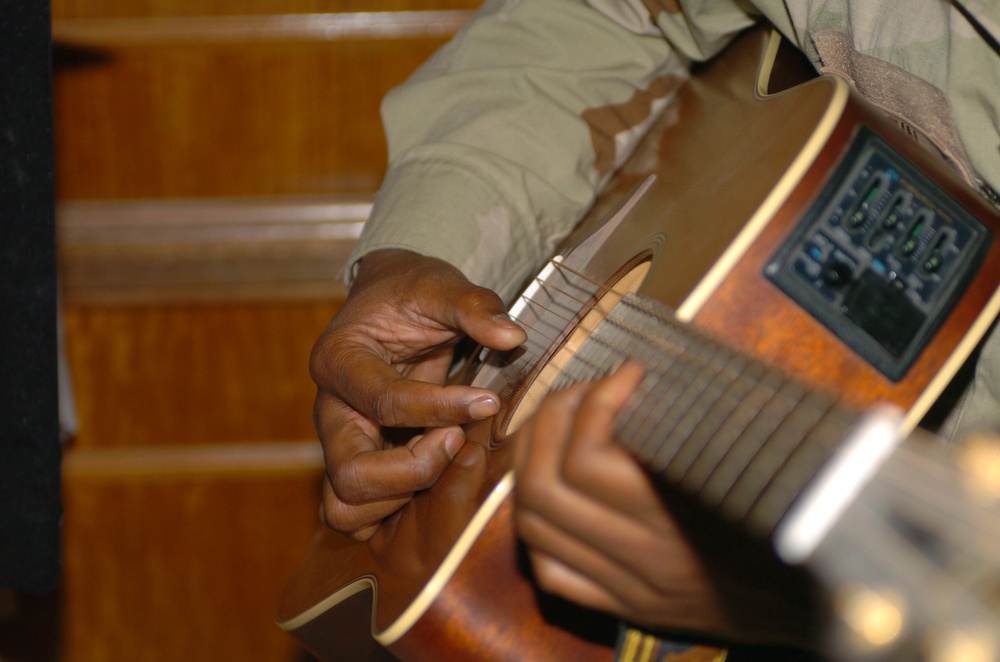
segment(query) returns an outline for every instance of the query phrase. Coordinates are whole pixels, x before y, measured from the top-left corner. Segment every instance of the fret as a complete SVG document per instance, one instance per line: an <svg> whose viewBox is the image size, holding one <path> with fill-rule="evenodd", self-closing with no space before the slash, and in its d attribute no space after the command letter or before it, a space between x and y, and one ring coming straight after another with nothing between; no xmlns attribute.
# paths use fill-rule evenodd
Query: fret
<svg viewBox="0 0 1000 662"><path fill-rule="evenodd" d="M739 382L738 364L734 364L734 357L731 351L713 355L713 361L703 369L705 387L697 395L697 400L687 408L666 435L663 446L654 458L652 468L672 480L677 480L686 473L685 464L694 457L708 440L704 433L719 426L725 414L725 400L721 397L733 384Z"/></svg>
<svg viewBox="0 0 1000 662"><path fill-rule="evenodd" d="M754 517L760 521L760 526L772 529L779 519L788 509L793 501L804 489L807 483L812 480L817 470L848 435L858 419L857 414L840 406L832 399L827 399L825 395L812 391L809 398L824 399L825 411L808 436L808 443L801 443L787 459L781 470L781 480L772 482L765 493L759 498L754 510Z"/></svg>
<svg viewBox="0 0 1000 662"><path fill-rule="evenodd" d="M657 425L650 430L647 445L656 442L659 446L650 463L650 468L657 473L665 473L669 464L687 441L696 423L704 417L711 403L704 395L709 384L717 375L715 369L721 366L716 359L719 347L712 344L700 343L700 351L692 356L683 379L674 381L667 386L670 392L679 391L678 395L672 398L673 404ZM660 385L667 385L666 380L660 379Z"/></svg>
<svg viewBox="0 0 1000 662"><path fill-rule="evenodd" d="M686 490L696 491L701 488L711 472L734 440L734 436L742 433L749 422L748 416L739 414L748 412L749 408L743 405L760 379L759 370L756 375L748 371L748 365L742 356L738 356L727 366L732 376L722 393L716 398L711 410L692 433L692 440L671 460L668 470L671 475L684 476Z"/></svg>
<svg viewBox="0 0 1000 662"><path fill-rule="evenodd" d="M756 504L771 485L786 480L782 473L781 481L777 480L786 462L799 447L813 440L811 434L825 410L814 406L816 399L811 393L805 391L800 399L796 400L792 408L780 421L773 433L765 439L759 450L747 464L725 498L721 508L737 519L746 519Z"/></svg>
<svg viewBox="0 0 1000 662"><path fill-rule="evenodd" d="M666 325L658 318L650 315L648 311L637 308L624 301L609 315L609 322L621 314L622 322L636 336L631 345L643 348L641 359L649 372L643 381L642 400L634 398L628 409L628 425L617 430L620 441L624 441L633 453L648 465L652 463L659 446L656 434L658 424L649 420L658 418L659 426L670 423L673 406L677 399L677 392L683 384L683 376L691 371L690 360L701 353L703 347L698 338L674 324L671 317ZM661 429L659 440L665 434Z"/></svg>
<svg viewBox="0 0 1000 662"><path fill-rule="evenodd" d="M771 435L775 434L783 419L791 412L796 402L795 394L788 391L786 382L782 382L779 388L766 400L761 408L754 416L745 433L738 438L712 473L699 495L703 502L711 507L720 508L725 516L735 520L740 519L742 508L740 503L728 498L730 494L746 474L747 469L758 455ZM755 494L740 492L735 497L756 498Z"/></svg>

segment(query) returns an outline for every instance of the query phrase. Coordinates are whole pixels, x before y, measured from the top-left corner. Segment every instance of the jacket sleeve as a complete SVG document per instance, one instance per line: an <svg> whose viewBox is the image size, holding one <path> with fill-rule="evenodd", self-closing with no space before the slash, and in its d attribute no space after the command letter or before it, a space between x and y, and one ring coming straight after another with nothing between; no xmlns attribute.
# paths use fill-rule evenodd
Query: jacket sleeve
<svg viewBox="0 0 1000 662"><path fill-rule="evenodd" d="M406 82L387 96L382 109L390 156L389 170L350 264L379 248L403 248L443 259L461 268L472 280L510 297L579 219L610 172L625 158L640 135L686 74L691 56L673 48L642 2L620 3L618 15L596 9L582 0L501 0L487 3L461 31Z"/></svg>

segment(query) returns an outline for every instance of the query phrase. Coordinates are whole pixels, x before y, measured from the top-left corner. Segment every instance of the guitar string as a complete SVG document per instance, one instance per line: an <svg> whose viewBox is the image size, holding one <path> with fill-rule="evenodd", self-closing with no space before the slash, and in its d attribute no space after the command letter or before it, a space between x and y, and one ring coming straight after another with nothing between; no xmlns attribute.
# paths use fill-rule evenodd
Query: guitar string
<svg viewBox="0 0 1000 662"><path fill-rule="evenodd" d="M543 297L558 302L558 306L546 307L537 295L526 299L526 306L542 309L563 323L554 333L548 333L528 323L527 319L511 315L512 319L523 327L536 333L534 338L529 334L528 342L540 340L543 347L542 351L528 356L536 360L540 359L551 349L551 345L564 337L572 329L568 328L572 323L580 320L592 304L596 303L595 294L600 293L624 298L630 291L618 289L616 283L610 285L597 281L583 273L560 262L553 261L549 263L561 276L570 276L580 281L585 285L577 288L586 295L575 295L568 290L561 288L539 276L535 276L532 281L538 288ZM553 292L563 295L565 300L552 296ZM498 360L503 362L503 358L498 356ZM568 283L571 278L565 278ZM586 333L590 332L580 329Z"/></svg>
<svg viewBox="0 0 1000 662"><path fill-rule="evenodd" d="M537 343L541 348L537 350L522 346L527 351L516 358L517 362L524 363L526 359L536 361L541 360L565 334L571 331L570 325L579 319L593 299L592 293L582 297L557 287L537 275L532 282L538 286L539 293L525 300L526 308L539 309L561 323L553 332L549 332L530 322L527 315L517 316L511 313L511 319L530 332L526 344ZM576 276L588 285L599 288L600 284L584 275L554 261L555 270ZM504 358L511 352L494 352L497 362L502 366L510 365L513 361ZM538 323L552 322L544 314L535 316ZM559 305L545 305L540 298L547 298ZM617 291L611 288L607 291L623 296L627 293ZM552 296L553 291L563 297ZM575 304L571 309L568 304Z"/></svg>
<svg viewBox="0 0 1000 662"><path fill-rule="evenodd" d="M793 432L779 431L779 426L773 423L765 427L770 433L762 434L763 442L750 446L749 450L737 453L738 460L733 460L733 451L739 451L737 444L732 447L724 445L720 451L718 443L710 444L706 443L712 436L711 431L703 434L704 443L696 449L688 451L686 464L688 468L699 463L708 467L703 473L700 486L690 485L695 491L707 484L723 485L716 489L714 501L747 504L738 515L742 516L752 512L770 512L773 516L765 518L774 522L774 516L786 511L792 497L786 495L795 491L771 489L775 478L780 474L782 485L792 483L798 486L804 485L814 473L820 458L815 462L801 460L802 441L814 434L814 427L824 424L824 414L820 412L798 428L792 427ZM645 438L657 442L673 436L677 443L684 443L687 437L675 433L674 419L660 407L656 411L659 420L653 433ZM563 299L553 298L561 306L550 309L565 323L569 323L574 315L580 315L577 311L586 304L583 298L574 296L568 288L552 288L574 303L575 310L567 308ZM747 482L746 473L753 470L754 465L767 467L764 480L749 483L755 487L749 493L739 485ZM758 411L733 429L732 436L738 440L747 438L747 429L751 424L759 428ZM669 448L670 444L659 444L659 463L676 464L677 447ZM717 423L706 422L700 418L695 422L695 428L708 426L717 428L725 423L726 419L713 416ZM724 351L717 348L712 350L728 358L720 363L724 366L731 362L730 357L744 356L728 348ZM665 356L676 355L685 347L675 342L659 349L670 348L670 352L659 352ZM598 375L607 369L607 364L590 365L588 377ZM684 407L676 398L667 398L667 402L659 401L656 405L666 405L668 410L672 407ZM647 408L642 416L633 416L628 419L634 423L648 418L653 412ZM788 479L787 465L793 466L798 477L793 480ZM727 479L719 479L718 474L727 462L732 468L724 473ZM803 394L800 390L793 399L791 409L795 408ZM729 497L735 490L747 497L742 500ZM669 376L661 362L658 373ZM587 356L577 355L576 360L586 362ZM723 380L725 388L729 388L731 380ZM691 339L691 334L683 334L685 342ZM544 288L548 283L539 280L539 287ZM667 324L662 331L668 331L673 325ZM581 280L586 281L585 276L574 274ZM714 415L710 407L704 414ZM532 303L539 305L544 296ZM591 291L595 289L595 284L589 283ZM685 367L679 368L683 376ZM559 386L555 383L544 387ZM802 420L800 413L795 420ZM606 318L605 323L615 321ZM650 361L642 361L649 367ZM700 362L709 365L710 360ZM768 399L775 394L769 392ZM717 370L723 369L716 363ZM705 388L712 384L710 379ZM688 473L681 469L680 474Z"/></svg>
<svg viewBox="0 0 1000 662"><path fill-rule="evenodd" d="M990 568L995 568L997 565L996 553L988 556L982 553L987 551L981 544L979 545L972 545L970 550L967 545L961 558L956 558L948 559L946 570L950 573L954 580L967 587L973 585L964 575L971 574L977 578L988 579L982 575L987 572ZM787 512L786 504L780 504L781 507L764 509L771 514L769 525L776 521L775 516ZM928 493L922 493L919 495L926 498L921 500L929 505L932 502L939 502L939 499ZM796 452L783 451L777 455L788 458L789 463L794 462L797 454ZM800 471L798 472L803 478L802 484L814 474L810 471ZM599 342L606 342L610 350L618 350L617 346L605 341L601 337L592 338ZM818 404L822 407L830 407L833 403L832 399L824 399ZM991 539L989 535L985 533L978 537L979 541ZM830 440L829 445L836 445L836 441L841 437L837 434L837 439ZM973 572L969 569L974 563L979 572ZM912 485L912 481L907 480L900 481L905 485ZM905 496L907 490L895 490ZM819 421L816 421L811 427L815 428L819 426ZM808 466L815 466L813 462L808 462ZM793 492L797 493L802 490L797 489ZM740 369L740 372L745 374L746 371ZM750 362L752 368L755 364L754 362ZM992 527L995 533L996 526ZM802 435L796 434L795 438ZM768 498L766 493L763 498ZM996 535L991 538L996 540ZM618 320L610 320L615 323ZM827 444L821 444L821 446L827 446ZM956 570L962 570L962 572L956 572ZM922 510L919 505L916 507ZM758 379L762 375L757 375ZM815 395L815 391L810 392ZM802 398L803 401L807 398ZM795 485L796 488L800 486Z"/></svg>

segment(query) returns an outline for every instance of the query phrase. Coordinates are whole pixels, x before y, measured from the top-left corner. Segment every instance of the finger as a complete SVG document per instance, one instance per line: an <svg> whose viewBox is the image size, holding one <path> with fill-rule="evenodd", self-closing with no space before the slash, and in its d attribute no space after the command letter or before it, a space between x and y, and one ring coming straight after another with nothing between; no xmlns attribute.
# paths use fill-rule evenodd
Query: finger
<svg viewBox="0 0 1000 662"><path fill-rule="evenodd" d="M645 571L649 555L668 553L692 566L695 559L647 476L631 457L615 446L611 439L615 417L643 377L644 370L636 364L626 364L610 376L593 385L565 391L547 398L534 419L530 421L515 450L515 460L518 471L517 499L521 510L538 514L571 536L600 549L603 554L639 574ZM589 462L587 475L595 475L607 485L604 490L616 498L608 502L587 483L575 484L564 480L563 467L574 462ZM592 466L604 467L606 476ZM637 509L644 517L633 516ZM593 456L594 450L600 451L598 458Z"/></svg>
<svg viewBox="0 0 1000 662"><path fill-rule="evenodd" d="M561 475L566 450L570 443L570 435L609 435L617 402L613 398L602 405L608 394L601 395L596 386L587 384L576 386L548 396L543 402L535 416L526 423L517 435L515 451L517 523L521 524L521 514L545 518L553 525L582 538L600 538L580 523L603 523L607 517L619 517L617 513L588 498L585 494L566 484ZM586 407L593 407L597 413L587 417L591 423L597 423L599 427L592 431L584 428L577 418ZM607 529L602 526L597 529L598 534L607 534ZM613 394L616 390L604 388Z"/></svg>
<svg viewBox="0 0 1000 662"><path fill-rule="evenodd" d="M340 499L351 504L358 504L407 494L431 487L464 443L464 434L459 427L433 429L422 435L416 443L377 450L365 450L343 460L328 462L328 473L333 487Z"/></svg>
<svg viewBox="0 0 1000 662"><path fill-rule="evenodd" d="M669 623L673 627L717 631L724 628L724 621L710 587L701 575L681 572L682 566L671 557L663 554L656 557L656 562L668 569L675 569L672 580L664 584L648 582L648 578L634 573L617 558L578 540L542 518L530 518L521 524L532 542L529 555L536 578L544 590L592 608L604 610L632 620L650 623ZM620 547L628 544L626 540L621 540Z"/></svg>
<svg viewBox="0 0 1000 662"><path fill-rule="evenodd" d="M487 483L487 450L480 443L467 442L430 490L422 492L398 512L381 524L369 543L372 552L384 559L402 555L408 561L415 558L442 559L450 550L451 546L481 507L484 489L493 486ZM406 541L404 548L400 549L400 541Z"/></svg>
<svg viewBox="0 0 1000 662"><path fill-rule="evenodd" d="M343 455L348 442L337 446L327 455L327 472L324 483L322 514L328 527L360 540L369 538L384 518L393 513L410 501L414 492L431 487L464 445L464 433L458 428L432 430L413 439L409 444L384 450L363 450L350 457ZM362 442L355 447L366 445Z"/></svg>
<svg viewBox="0 0 1000 662"><path fill-rule="evenodd" d="M545 591L592 608L618 612L624 606L616 591L608 587L616 585L610 576L624 574L603 559L599 551L580 543L536 513L520 511L516 520L518 534L526 544L535 578L541 588ZM620 577L618 583L632 584L633 580L628 577ZM585 587L582 592L576 592L580 587Z"/></svg>
<svg viewBox="0 0 1000 662"><path fill-rule="evenodd" d="M563 483L567 452L570 446L581 446L580 452L587 453L590 447L611 446L612 429L615 417L644 374L642 368L632 363L627 363L606 378L592 384L579 385L548 396L515 439L515 468L518 473L518 496L529 505L535 501L543 503L557 497L552 492Z"/></svg>
<svg viewBox="0 0 1000 662"><path fill-rule="evenodd" d="M689 578L695 579L703 576L701 562L665 509L661 510L659 519L651 526L601 502L591 499L587 494L565 489L551 491L546 499L518 509L516 522L521 532L522 523L533 523L537 526L539 520L544 520L551 529L560 531L566 539L575 541L614 563L617 568L650 585L666 590L674 583ZM525 540L530 546L542 541L530 538L530 532L525 532ZM564 560L558 549L549 547L549 553ZM650 559L654 559L662 565L653 566ZM644 498L656 498L646 494Z"/></svg>
<svg viewBox="0 0 1000 662"><path fill-rule="evenodd" d="M605 447L613 447L613 431L616 418L645 375L645 371L640 364L630 361L621 365L607 376L596 382L584 395L573 430L571 445L581 453L585 453Z"/></svg>
<svg viewBox="0 0 1000 662"><path fill-rule="evenodd" d="M321 391L339 396L354 409L381 425L392 427L437 427L460 424L493 416L499 409L499 398L489 390L461 385L442 386L432 383L408 379L367 344L345 342L329 350L320 358L313 360L335 368L314 368L314 378Z"/></svg>
<svg viewBox="0 0 1000 662"><path fill-rule="evenodd" d="M536 501L544 502L550 498L550 494L560 488L560 474L563 456L573 424L573 418L590 385L585 384L575 386L548 395L539 406L537 411L515 434L514 464L517 480L515 485L517 498L529 504Z"/></svg>
<svg viewBox="0 0 1000 662"><path fill-rule="evenodd" d="M614 428L617 417L644 377L646 371L637 363L627 362L606 378L597 383L581 404L562 469L562 479L570 486L635 517L650 525L663 518L661 497L651 478L631 454L614 441Z"/></svg>
<svg viewBox="0 0 1000 662"><path fill-rule="evenodd" d="M385 518L397 511L412 499L412 494L401 495L393 498L382 499L360 504L348 504L338 497L328 477L324 477L322 489L321 516L327 526L348 536L355 540L363 541L371 537Z"/></svg>
<svg viewBox="0 0 1000 662"><path fill-rule="evenodd" d="M660 530L664 528L664 522L673 521L670 512L664 502L665 495L656 482L628 452L613 445L599 447L588 453L578 453L575 447L567 456L564 473L565 484L578 492L587 494L589 498L603 503L621 514L626 515L645 526Z"/></svg>
<svg viewBox="0 0 1000 662"><path fill-rule="evenodd" d="M529 557L535 578L542 590L589 609L601 611L625 617L626 606L613 594L596 582L554 558L538 552L530 552Z"/></svg>
<svg viewBox="0 0 1000 662"><path fill-rule="evenodd" d="M383 300L387 298L397 300L397 313L413 312L423 318L422 323L414 325L427 331L449 329L465 333L481 344L494 349L511 349L524 341L526 337L522 329L510 320L500 297L493 291L473 284L455 267L439 260L402 251L379 251L365 257L361 262L361 269L352 291L352 298L372 286L379 291L377 299ZM405 280L405 294L399 297L400 274ZM378 289L387 282L396 286L395 290Z"/></svg>

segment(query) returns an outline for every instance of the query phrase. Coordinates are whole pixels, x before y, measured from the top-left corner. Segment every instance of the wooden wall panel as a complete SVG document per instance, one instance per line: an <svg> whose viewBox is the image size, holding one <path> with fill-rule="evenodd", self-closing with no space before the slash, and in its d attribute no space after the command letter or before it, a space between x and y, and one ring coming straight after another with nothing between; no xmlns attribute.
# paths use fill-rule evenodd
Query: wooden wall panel
<svg viewBox="0 0 1000 662"><path fill-rule="evenodd" d="M337 302L314 302L257 302L209 305L138 306L69 308L65 313L67 345L80 429L72 449L97 447L314 439L310 407L316 391L308 375L308 357L313 343L336 310Z"/></svg>
<svg viewBox="0 0 1000 662"><path fill-rule="evenodd" d="M59 662L206 660L256 660L281 662L306 659L295 643L273 625L273 613L282 586L318 525L317 506L323 459L310 422L314 387L307 374L307 358L313 342L334 312L337 302L257 302L235 304L71 307L64 313L80 428L64 458L64 568L59 597L59 637L58 658Z"/></svg>
<svg viewBox="0 0 1000 662"><path fill-rule="evenodd" d="M57 182L60 199L143 198L272 195L373 191L382 177L386 158L378 110L383 93L400 82L441 43L439 39L389 41L179 43L121 46L94 56L95 63L78 63L84 57L76 52L57 53L57 74L55 79Z"/></svg>
<svg viewBox="0 0 1000 662"><path fill-rule="evenodd" d="M344 297L343 274L347 259L371 209L372 195L333 195L165 200L135 200L71 201L61 203L58 227L63 301L72 308L94 305L150 304L260 300L336 300Z"/></svg>

